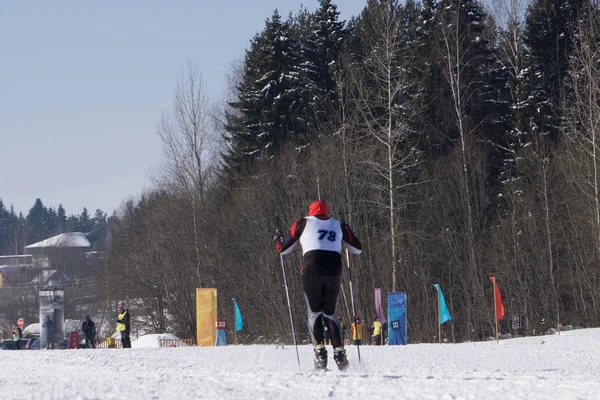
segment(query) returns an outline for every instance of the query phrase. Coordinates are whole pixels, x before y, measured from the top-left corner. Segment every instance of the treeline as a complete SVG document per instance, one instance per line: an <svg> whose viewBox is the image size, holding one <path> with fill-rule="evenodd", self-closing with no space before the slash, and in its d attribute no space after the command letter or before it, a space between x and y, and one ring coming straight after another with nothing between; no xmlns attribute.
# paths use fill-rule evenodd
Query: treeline
<svg viewBox="0 0 600 400"><path fill-rule="evenodd" d="M374 315L373 289L407 292L410 341L436 341L436 282L443 290L454 321L445 325L443 335L453 341L482 339L493 335L493 292L488 276L494 275L503 293L507 319L500 325L503 333L536 334L560 324L591 326L600 324L600 200L597 135L600 118L600 32L597 2L589 0L495 2L499 9L488 9L473 0L369 1L362 13L349 21L340 21L336 5L324 0L315 12L304 9L284 20L276 11L252 40L242 65L232 71L230 98L226 104L209 104L199 71L193 65L179 78L173 109L162 116L157 131L164 145L164 162L155 177L155 188L135 203L129 201L111 227L111 246L107 259L107 285L113 298L137 301L151 328L195 338L195 287L218 287L220 316L233 321L233 296L244 313L246 340L290 339L288 315L281 266L272 242L274 228L287 229L317 197L329 202L331 215L350 224L365 246L362 256L351 258L357 311L368 324ZM299 275L300 253L285 258L294 312L303 317L305 308ZM348 321L351 313L347 276L339 306ZM308 339L308 331L299 320L299 337Z"/></svg>
<svg viewBox="0 0 600 400"><path fill-rule="evenodd" d="M55 209L44 205L41 199L36 199L26 216L21 213L17 214L12 206L8 210L0 197L0 255L14 255L25 254L25 247L61 233L72 232L81 232L86 233L94 250L105 250L107 246L108 234L108 221L107 216L101 209L97 209L94 215L90 216L86 207L80 214L67 215L66 211L61 204Z"/></svg>

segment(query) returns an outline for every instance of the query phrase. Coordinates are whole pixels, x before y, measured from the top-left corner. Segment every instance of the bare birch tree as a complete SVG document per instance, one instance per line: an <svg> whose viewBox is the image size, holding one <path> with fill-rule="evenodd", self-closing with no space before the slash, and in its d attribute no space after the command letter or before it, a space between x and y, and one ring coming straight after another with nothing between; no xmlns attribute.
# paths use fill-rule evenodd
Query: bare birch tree
<svg viewBox="0 0 600 400"><path fill-rule="evenodd" d="M397 291L398 269L400 254L399 247L398 214L400 193L410 182L401 178L408 174L408 170L416 164L417 152L409 143L408 130L408 116L406 112L405 103L409 84L407 76L406 58L402 57L405 47L400 35L402 24L402 8L397 1L387 1L371 5L368 14L363 14L362 43L361 54L364 60L362 71L357 71L354 78L357 90L358 117L363 130L373 144L373 157L365 161L366 167L385 183L380 185L374 181L373 188L385 194L382 198L385 203L380 204L387 212L389 235L392 291Z"/></svg>
<svg viewBox="0 0 600 400"><path fill-rule="evenodd" d="M205 201L205 193L209 180L211 171L216 164L214 150L215 139L211 130L211 118L207 93L198 65L192 61L188 61L187 67L177 80L172 110L163 114L157 126L157 133L163 145L163 163L156 179L157 185L168 188L174 192L190 199L193 224L193 234L196 245L197 277L200 277L201 260L200 237L201 233L199 217L199 211L204 209Z"/></svg>

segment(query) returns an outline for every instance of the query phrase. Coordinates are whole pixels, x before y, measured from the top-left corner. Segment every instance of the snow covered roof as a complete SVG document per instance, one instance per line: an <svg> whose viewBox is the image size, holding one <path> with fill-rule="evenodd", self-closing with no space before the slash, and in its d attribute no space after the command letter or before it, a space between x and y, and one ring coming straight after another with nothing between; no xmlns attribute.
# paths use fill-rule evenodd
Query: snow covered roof
<svg viewBox="0 0 600 400"><path fill-rule="evenodd" d="M0 273L4 273L17 272L24 268L32 267L31 266L31 264L23 264L21 265L0 265Z"/></svg>
<svg viewBox="0 0 600 400"><path fill-rule="evenodd" d="M0 256L0 273L5 272L14 272L18 271L23 268L32 267L32 255L11 255L9 256Z"/></svg>
<svg viewBox="0 0 600 400"><path fill-rule="evenodd" d="M27 246L26 245L26 249L38 248L59 247L69 247L73 248L80 247L91 247L91 245L85 234L81 232L72 232L70 233L64 233Z"/></svg>

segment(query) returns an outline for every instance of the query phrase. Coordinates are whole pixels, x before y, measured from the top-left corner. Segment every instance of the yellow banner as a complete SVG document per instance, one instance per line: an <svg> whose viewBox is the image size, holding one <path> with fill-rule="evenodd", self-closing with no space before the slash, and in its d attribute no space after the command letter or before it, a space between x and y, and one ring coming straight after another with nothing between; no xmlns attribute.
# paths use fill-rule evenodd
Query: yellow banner
<svg viewBox="0 0 600 400"><path fill-rule="evenodd" d="M197 346L214 346L216 338L216 330L215 323L217 319L217 288L196 288L197 314Z"/></svg>

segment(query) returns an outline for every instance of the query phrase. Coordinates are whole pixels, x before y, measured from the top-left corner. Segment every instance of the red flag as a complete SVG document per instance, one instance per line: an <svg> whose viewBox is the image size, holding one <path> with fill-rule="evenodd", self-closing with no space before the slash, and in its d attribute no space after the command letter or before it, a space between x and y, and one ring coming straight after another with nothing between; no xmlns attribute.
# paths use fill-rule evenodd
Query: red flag
<svg viewBox="0 0 600 400"><path fill-rule="evenodd" d="M504 316L504 308L500 291L498 286L495 280L495 277L489 277L489 279L493 282L495 290L496 312L496 319L499 320L503 320Z"/></svg>

